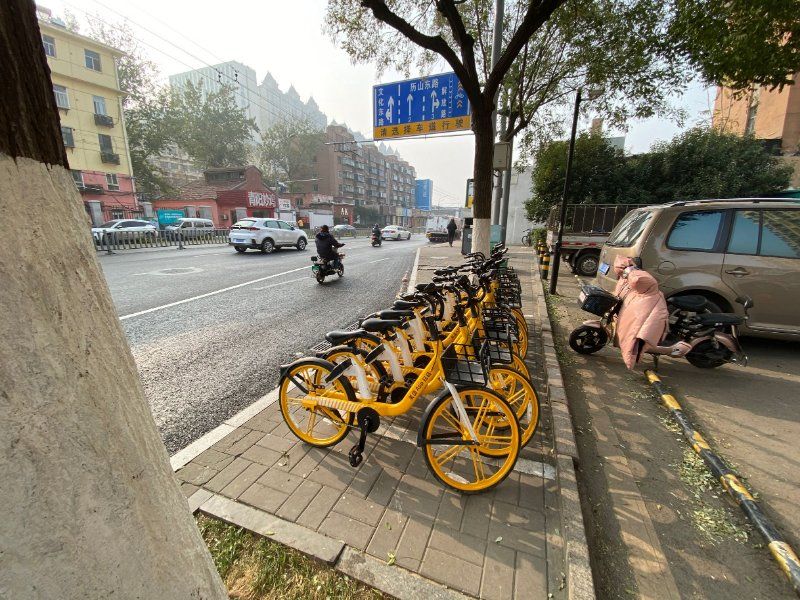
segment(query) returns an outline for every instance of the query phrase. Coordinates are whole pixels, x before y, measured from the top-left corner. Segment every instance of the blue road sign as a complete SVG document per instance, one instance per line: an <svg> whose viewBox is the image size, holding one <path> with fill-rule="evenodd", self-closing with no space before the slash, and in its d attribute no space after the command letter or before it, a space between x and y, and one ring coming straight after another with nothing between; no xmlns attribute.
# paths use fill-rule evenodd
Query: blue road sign
<svg viewBox="0 0 800 600"><path fill-rule="evenodd" d="M469 100L454 72L391 83L377 85L373 87L373 137L377 139L416 135L424 135L469 129L471 125Z"/></svg>

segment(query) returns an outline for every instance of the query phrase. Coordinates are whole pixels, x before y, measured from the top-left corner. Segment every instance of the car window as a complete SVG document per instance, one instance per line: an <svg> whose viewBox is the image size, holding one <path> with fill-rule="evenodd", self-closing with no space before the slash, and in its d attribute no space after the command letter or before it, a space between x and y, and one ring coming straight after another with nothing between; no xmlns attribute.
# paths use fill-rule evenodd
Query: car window
<svg viewBox="0 0 800 600"><path fill-rule="evenodd" d="M629 247L633 246L641 235L652 216L652 211L630 211L613 230L605 244L616 247Z"/></svg>
<svg viewBox="0 0 800 600"><path fill-rule="evenodd" d="M129 228L138 227L141 225L136 221L124 221L121 223L121 227L125 228Z"/></svg>
<svg viewBox="0 0 800 600"><path fill-rule="evenodd" d="M238 221L231 227L247 228L256 225L256 221L252 219L246 219Z"/></svg>
<svg viewBox="0 0 800 600"><path fill-rule="evenodd" d="M292 226L287 223L283 221L278 221L278 225L279 224L281 229L290 230L292 230Z"/></svg>
<svg viewBox="0 0 800 600"><path fill-rule="evenodd" d="M683 213L676 219L667 241L667 247L671 249L709 251L715 248L723 217L723 211L693 211Z"/></svg>
<svg viewBox="0 0 800 600"><path fill-rule="evenodd" d="M277 220L267 220L264 222L264 226L269 228L278 229L280 228Z"/></svg>
<svg viewBox="0 0 800 600"><path fill-rule="evenodd" d="M104 223L99 227L104 228L111 228L115 226L118 222L119 221L110 221Z"/></svg>
<svg viewBox="0 0 800 600"><path fill-rule="evenodd" d="M800 210L764 210L762 216L762 223L761 242L759 254L765 256L788 258L800 258Z"/></svg>
<svg viewBox="0 0 800 600"><path fill-rule="evenodd" d="M731 235L728 245L727 252L733 254L756 255L758 250L760 218L760 211L756 210L737 210L735 213Z"/></svg>

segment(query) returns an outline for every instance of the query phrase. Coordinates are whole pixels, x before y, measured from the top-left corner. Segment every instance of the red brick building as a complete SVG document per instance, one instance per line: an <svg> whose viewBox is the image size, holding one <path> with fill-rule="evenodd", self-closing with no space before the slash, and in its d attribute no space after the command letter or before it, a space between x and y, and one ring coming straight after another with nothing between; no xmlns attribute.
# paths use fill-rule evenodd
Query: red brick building
<svg viewBox="0 0 800 600"><path fill-rule="evenodd" d="M278 195L263 182L262 173L256 166L250 166L209 169L203 172L203 178L181 187L176 197L159 199L153 202L154 210L162 209L181 210L188 217L196 217L212 219L217 228L228 228L239 219L246 217L275 217L278 209Z"/></svg>

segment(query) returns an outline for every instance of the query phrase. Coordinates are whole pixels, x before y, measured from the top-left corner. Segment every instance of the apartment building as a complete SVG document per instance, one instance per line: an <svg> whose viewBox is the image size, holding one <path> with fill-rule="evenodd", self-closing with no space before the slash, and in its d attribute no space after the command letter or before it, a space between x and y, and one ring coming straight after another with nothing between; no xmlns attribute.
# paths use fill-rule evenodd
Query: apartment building
<svg viewBox="0 0 800 600"><path fill-rule="evenodd" d="M790 85L781 90L758 87L748 91L736 94L730 88L718 87L712 120L713 126L721 130L741 135L752 135L763 142L766 149L793 167L794 171L790 185L795 190L800 190L800 85ZM797 82L800 71L793 76Z"/></svg>
<svg viewBox="0 0 800 600"><path fill-rule="evenodd" d="M424 217L415 207L416 172L413 166L382 144L363 143L353 144L353 140L364 139L344 126L334 122L326 128L325 141L313 159L316 171L312 176L314 181L303 183L301 190L306 194L320 194L333 197L333 204L354 206L355 222L367 223L396 224L415 227Z"/></svg>
<svg viewBox="0 0 800 600"><path fill-rule="evenodd" d="M327 117L319 108L312 96L304 103L292 85L285 93L281 91L277 82L269 72L258 87L259 101L257 122L260 130L264 131L281 122L292 121L306 121L320 130L324 130L327 125Z"/></svg>
<svg viewBox="0 0 800 600"><path fill-rule="evenodd" d="M122 54L119 50L68 30L63 21L52 17L47 10L39 10L39 24L42 41L51 73L54 94L58 108L64 145L72 174L93 223L100 224L107 219L139 217L140 211L136 197L122 107L124 92L120 90L116 62Z"/></svg>

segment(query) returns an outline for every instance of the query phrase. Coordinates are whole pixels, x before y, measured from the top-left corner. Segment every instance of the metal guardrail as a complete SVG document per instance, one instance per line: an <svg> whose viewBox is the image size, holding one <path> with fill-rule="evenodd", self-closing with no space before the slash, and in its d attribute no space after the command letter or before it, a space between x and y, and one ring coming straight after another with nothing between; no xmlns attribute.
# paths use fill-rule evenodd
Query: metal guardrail
<svg viewBox="0 0 800 600"><path fill-rule="evenodd" d="M190 245L228 244L229 229L214 229L210 231L186 233L169 231L137 232L128 232L124 231L93 234L96 250L110 253L121 250L175 246L179 248Z"/></svg>

